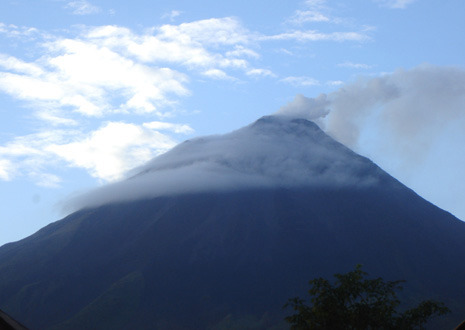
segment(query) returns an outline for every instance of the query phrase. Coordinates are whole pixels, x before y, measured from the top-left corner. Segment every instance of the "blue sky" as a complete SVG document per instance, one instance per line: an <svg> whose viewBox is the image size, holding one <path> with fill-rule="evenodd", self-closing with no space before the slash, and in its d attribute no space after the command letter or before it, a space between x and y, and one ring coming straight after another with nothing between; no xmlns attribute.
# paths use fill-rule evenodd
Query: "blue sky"
<svg viewBox="0 0 465 330"><path fill-rule="evenodd" d="M319 123L327 132L356 151L372 159L391 174L435 204L465 220L465 95L465 46L463 42L465 1L400 0L214 1L201 1L5 0L0 3L0 215L0 244L19 239L64 216L60 205L74 194L123 178L126 171L173 147L177 143L194 136L226 133L276 111L299 94L311 99L323 94L329 114Z"/></svg>

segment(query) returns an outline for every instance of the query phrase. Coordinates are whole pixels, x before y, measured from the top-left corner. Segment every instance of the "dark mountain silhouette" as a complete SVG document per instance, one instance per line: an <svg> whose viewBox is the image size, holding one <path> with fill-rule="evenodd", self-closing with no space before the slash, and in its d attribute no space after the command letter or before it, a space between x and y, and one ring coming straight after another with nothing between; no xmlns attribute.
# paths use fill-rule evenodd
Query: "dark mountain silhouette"
<svg viewBox="0 0 465 330"><path fill-rule="evenodd" d="M354 153L324 134L314 123L301 119L264 117L253 124L228 135L198 139L184 143L140 169L132 178L94 193L79 201L85 208L43 228L32 236L0 247L0 308L33 329L59 328L64 329L198 329L285 328L283 305L290 297L304 296L311 278L345 272L362 263L365 271L388 280L407 280L400 297L407 309L424 299L436 299L444 302L454 313L438 320L434 327L447 329L457 325L465 316L465 223L428 202L387 174L369 160ZM155 186L160 177L175 182L176 188L165 194ZM222 183L206 182L212 170L211 179ZM200 180L188 181L190 174ZM185 181L187 189L179 189ZM150 185L156 193L150 193Z"/></svg>
<svg viewBox="0 0 465 330"><path fill-rule="evenodd" d="M13 319L7 314L1 310L0 311L0 329L5 330L27 330L27 328L20 324L20 323Z"/></svg>

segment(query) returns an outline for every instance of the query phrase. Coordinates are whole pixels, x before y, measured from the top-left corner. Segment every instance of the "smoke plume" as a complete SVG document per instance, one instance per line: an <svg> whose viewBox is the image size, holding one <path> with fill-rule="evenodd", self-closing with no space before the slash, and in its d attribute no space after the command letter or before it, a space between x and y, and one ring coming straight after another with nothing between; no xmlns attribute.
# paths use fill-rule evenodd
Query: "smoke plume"
<svg viewBox="0 0 465 330"><path fill-rule="evenodd" d="M301 117L311 118L331 136L353 150L371 159L392 175L433 203L452 212L461 219L465 219L465 187L461 183L465 182L465 73L465 69L454 67L441 67L429 65L422 65L410 70L400 69L394 72L376 77L362 77L330 94L323 94L313 99L305 98L305 102L297 101L280 109L285 113L292 114L307 113Z"/></svg>

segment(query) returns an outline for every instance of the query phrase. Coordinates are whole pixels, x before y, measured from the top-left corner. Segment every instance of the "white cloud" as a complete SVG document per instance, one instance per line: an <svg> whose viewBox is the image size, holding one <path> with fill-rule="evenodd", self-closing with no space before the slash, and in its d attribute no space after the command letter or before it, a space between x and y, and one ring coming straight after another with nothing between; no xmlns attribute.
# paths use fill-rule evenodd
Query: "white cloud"
<svg viewBox="0 0 465 330"><path fill-rule="evenodd" d="M37 35L39 34L39 32L36 28L30 27L21 26L17 26L13 24L7 24L0 22L0 33L4 34L8 37L13 38L32 38Z"/></svg>
<svg viewBox="0 0 465 330"><path fill-rule="evenodd" d="M6 159L0 159L0 179L5 181L9 181L13 177L14 167L11 161Z"/></svg>
<svg viewBox="0 0 465 330"><path fill-rule="evenodd" d="M370 40L370 37L364 33L358 32L335 32L327 33L321 32L314 30L307 30L303 31L299 30L295 30L297 31L288 32L274 35L264 36L261 37L262 40L295 40L303 42L310 41L335 41L339 42L348 41L354 41L361 42Z"/></svg>
<svg viewBox="0 0 465 330"><path fill-rule="evenodd" d="M354 63L349 61L345 61L347 62L340 63L336 66L340 67L356 69L369 69L373 67L374 66L366 64L360 63Z"/></svg>
<svg viewBox="0 0 465 330"><path fill-rule="evenodd" d="M233 50L226 52L226 56L231 58L237 57L241 57L243 56L251 58L259 58L260 56L258 53L252 50L241 45L237 45Z"/></svg>
<svg viewBox="0 0 465 330"><path fill-rule="evenodd" d="M81 138L74 142L63 144L48 145L46 150L69 162L71 166L87 169L92 176L109 181L120 179L129 169L142 164L151 159L154 155L159 154L173 147L175 143L171 138L158 132L149 129L143 126L118 122L111 122L91 133L89 137Z"/></svg>
<svg viewBox="0 0 465 330"><path fill-rule="evenodd" d="M44 107L41 111L36 113L36 117L47 124L53 126L51 127L62 126L76 126L79 124L78 120L73 119L64 117L58 110L51 108L53 109L47 109Z"/></svg>
<svg viewBox="0 0 465 330"><path fill-rule="evenodd" d="M247 44L250 40L250 32L242 26L240 22L237 19L230 17L224 18L215 18L186 23L181 24L177 26L171 25L164 25L159 28L159 35L161 39L176 40L184 40L189 43L199 43L203 45L228 45Z"/></svg>
<svg viewBox="0 0 465 330"><path fill-rule="evenodd" d="M115 112L154 113L160 116L165 116L164 107L173 104L173 97L189 95L189 91L185 86L189 79L186 73L182 73L172 66L182 65L188 72L194 72L213 79L233 79L225 70L230 69L239 70L246 73L253 69L247 58L257 59L260 55L245 45L250 41L251 35L236 19L228 18L211 19L176 25L164 25L138 35L126 28L115 26L103 26L84 30L81 34L74 37L47 36L36 51L41 51L35 60L26 61L12 56L0 55L0 90L26 102L37 111L37 116L57 125L70 123L76 113L86 116L101 116ZM18 28L4 25L0 26L9 33ZM119 94L117 104L113 94Z"/></svg>
<svg viewBox="0 0 465 330"><path fill-rule="evenodd" d="M210 69L201 73L203 74L203 75L213 79L226 80L234 80L234 78L230 76L225 72L223 70L217 69Z"/></svg>
<svg viewBox="0 0 465 330"><path fill-rule="evenodd" d="M14 71L18 73L26 74L32 76L39 76L44 73L43 69L38 65L34 63L28 63L14 57L3 54L0 54L0 65L3 69L8 70Z"/></svg>
<svg viewBox="0 0 465 330"><path fill-rule="evenodd" d="M345 21L341 18L335 17L330 14L333 10L327 5L325 0L310 0L304 2L304 8L300 10L296 10L293 16L286 21L291 24L298 25L303 25L307 23L328 23L337 24Z"/></svg>
<svg viewBox="0 0 465 330"><path fill-rule="evenodd" d="M326 2L326 0L306 0L305 3L308 6L315 7L319 7L325 4Z"/></svg>
<svg viewBox="0 0 465 330"><path fill-rule="evenodd" d="M94 14L100 12L100 8L94 5L85 0L78 0L74 1L71 1L67 3L66 7L71 9L73 10L73 14L78 15L85 15Z"/></svg>
<svg viewBox="0 0 465 330"><path fill-rule="evenodd" d="M0 147L0 157L5 158L30 157L40 159L42 156L45 162L47 152L44 150L44 146L51 144L58 143L63 140L65 134L73 135L76 132L66 132L62 130L51 130L38 133L15 137L13 140ZM30 162L37 162L35 160Z"/></svg>
<svg viewBox="0 0 465 330"><path fill-rule="evenodd" d="M296 24L301 25L305 23L322 22L329 22L331 21L329 17L318 11L314 10L298 10L294 15L294 16L289 19L289 22Z"/></svg>
<svg viewBox="0 0 465 330"><path fill-rule="evenodd" d="M21 176L27 177L39 185L49 187L57 187L62 179L49 171L67 164L71 167L86 169L93 177L107 181L119 179L131 168L141 165L153 157L173 147L177 143L170 137L157 131L166 130L186 134L191 133L192 129L187 125L158 122L150 122L139 125L120 122L110 122L93 131L63 130L54 130L17 137L13 140L0 147L0 179L9 180Z"/></svg>
<svg viewBox="0 0 465 330"><path fill-rule="evenodd" d="M332 14L336 8L332 8L328 5L326 0L308 0L303 2L303 8L295 11L293 15L285 21L290 24L301 28L263 37L264 40L295 40L301 42L324 41L337 41L335 42L350 41L361 42L370 40L371 38L368 33L373 29L371 27L359 26L358 31L343 31L329 32L312 29L305 29L301 27L307 25L313 26L317 23L336 24L343 26L354 26L354 20L335 16ZM321 24L322 27L328 25Z"/></svg>
<svg viewBox="0 0 465 330"><path fill-rule="evenodd" d="M190 70L195 69L199 70L229 68L248 68L249 64L246 58L257 58L258 54L245 46L250 40L250 34L236 19L228 18L211 19L176 25L164 25L153 29L151 34L135 35L129 29L113 26L104 26L90 30L87 37L95 42L114 50L121 49L129 56L134 56L140 61L147 63L169 63L180 64Z"/></svg>
<svg viewBox="0 0 465 330"><path fill-rule="evenodd" d="M280 80L282 82L290 84L294 86L300 86L304 87L311 86L315 86L320 84L319 81L313 78L309 77L301 76L297 77L291 76L292 77L287 77Z"/></svg>
<svg viewBox="0 0 465 330"><path fill-rule="evenodd" d="M190 134L194 132L194 129L188 125L184 124L180 124L164 122L156 121L151 121L153 122L144 123L143 126L144 127L154 130L166 130L171 131L175 133L182 134Z"/></svg>
<svg viewBox="0 0 465 330"><path fill-rule="evenodd" d="M281 53L287 55L292 56L295 54L289 50L284 48L281 48L275 51L278 53Z"/></svg>
<svg viewBox="0 0 465 330"><path fill-rule="evenodd" d="M252 69L246 72L246 74L250 76L257 76L272 77L276 77L276 76L271 70L265 69Z"/></svg>
<svg viewBox="0 0 465 330"><path fill-rule="evenodd" d="M50 47L54 50L63 53L49 60L50 65L54 66L62 79L77 87L85 88L85 95L93 95L100 99L106 90L115 91L120 90L122 95L127 95L127 102L121 106L127 110L133 109L142 112L152 112L157 110L157 103L162 105L167 93L172 93L185 96L188 92L182 84L187 81L186 76L174 70L167 68L156 68L137 63L110 49L88 42L73 40L63 40L57 42Z"/></svg>
<svg viewBox="0 0 465 330"><path fill-rule="evenodd" d="M118 110L139 112L143 113L154 112L161 115L159 108L169 102L167 94L188 95L188 90L183 86L187 79L185 75L168 68L155 68L136 62L106 48L87 41L67 39L59 39L46 44L50 54L33 63L27 63L12 57L0 58L0 65L7 69L21 72L0 72L0 89L16 98L32 102L34 107L40 112L53 108L56 110L70 107L75 111L87 116L99 116L107 112ZM117 91L126 101L119 104L112 104L112 95ZM42 114L38 117L48 117Z"/></svg>
<svg viewBox="0 0 465 330"><path fill-rule="evenodd" d="M381 6L387 7L393 9L404 9L409 5L416 1L417 0L374 0L375 2L380 3Z"/></svg>
<svg viewBox="0 0 465 330"><path fill-rule="evenodd" d="M56 186L59 182L58 178L54 179L52 174L48 174L45 170L46 167L51 168L57 165L57 160L45 150L48 145L62 142L65 136L75 134L75 132L66 132L62 130L50 130L46 132L35 133L28 135L15 137L12 141L0 146L0 171L5 175L0 175L0 179L5 180L10 180L19 177L26 177L39 185L51 187Z"/></svg>
<svg viewBox="0 0 465 330"><path fill-rule="evenodd" d="M336 81L327 81L326 84L330 86L339 86L343 84L344 84L344 82L339 80L334 80Z"/></svg>
<svg viewBox="0 0 465 330"><path fill-rule="evenodd" d="M6 72L0 72L0 89L7 93L20 99L43 101L57 101L61 100L65 97L65 93L63 89L60 85L50 81L40 79L36 77ZM64 105L71 105L70 102L63 101Z"/></svg>
<svg viewBox="0 0 465 330"><path fill-rule="evenodd" d="M62 179L56 175L49 173L39 172L37 173L31 173L31 176L37 185L40 186L47 188L59 188L61 181L62 183Z"/></svg>
<svg viewBox="0 0 465 330"><path fill-rule="evenodd" d="M162 19L166 19L166 18L170 20L170 21L174 21L174 19L182 14L182 12L177 10L172 10L171 12L163 14L162 17Z"/></svg>

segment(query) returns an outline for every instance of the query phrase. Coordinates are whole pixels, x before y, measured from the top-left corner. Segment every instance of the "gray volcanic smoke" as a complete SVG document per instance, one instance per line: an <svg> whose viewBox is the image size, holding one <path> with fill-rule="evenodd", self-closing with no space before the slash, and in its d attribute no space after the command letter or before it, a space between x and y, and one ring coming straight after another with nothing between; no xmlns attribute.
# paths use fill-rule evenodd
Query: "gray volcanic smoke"
<svg viewBox="0 0 465 330"><path fill-rule="evenodd" d="M361 78L354 83L345 86L329 95L331 111L327 121L327 131L339 141L350 147L356 146L369 119L373 119L385 134L394 139L399 151L407 157L415 156L420 157L424 154L438 136L454 121L463 120L465 116L465 71L460 69L428 66L424 65L411 70L399 70L391 74L369 79Z"/></svg>
<svg viewBox="0 0 465 330"><path fill-rule="evenodd" d="M394 176L432 202L451 211L461 219L465 219L465 186L459 183L465 182L465 71L461 68L423 65L410 70L400 70L377 77L362 77L330 94L322 94L316 98L306 98L300 95L292 104L307 104L300 108L303 118L310 113L313 120L321 126L330 136L359 153L370 158ZM277 113L299 113L289 105L283 108ZM315 114L321 115L315 118Z"/></svg>

